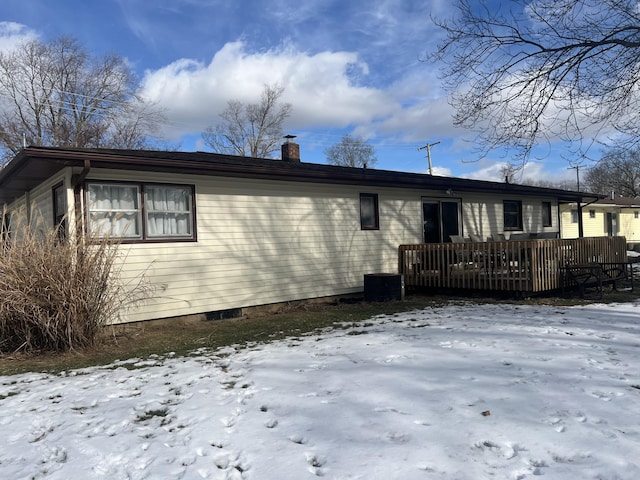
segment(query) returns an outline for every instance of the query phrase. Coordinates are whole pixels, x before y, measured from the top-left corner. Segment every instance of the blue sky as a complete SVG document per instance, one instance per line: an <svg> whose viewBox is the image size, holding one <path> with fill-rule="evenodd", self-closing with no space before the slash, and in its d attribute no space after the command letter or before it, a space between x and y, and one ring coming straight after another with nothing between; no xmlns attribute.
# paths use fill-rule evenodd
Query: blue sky
<svg viewBox="0 0 640 480"><path fill-rule="evenodd" d="M207 150L200 140L200 132L217 121L228 100L256 101L265 83L278 83L285 87L285 100L291 103L294 111L286 124L286 133L297 134L303 161L324 163L324 149L338 142L344 133L364 136L375 148L378 159L377 168L416 172L427 171L426 151L417 149L427 143L441 142L430 150L435 174L500 180L500 169L506 160L500 157L478 160L473 150L473 133L453 127L451 110L438 78L438 66L421 60L434 46L440 33L432 23L429 15L446 16L451 6L449 0L374 0L364 1L320 0L305 2L290 0L4 0L0 4L0 50L32 37L48 40L60 35L73 35L94 54L115 53L127 59L140 79L140 93L164 109L168 120L161 130L167 141L183 150ZM532 178L550 180L575 179L575 170L568 170L560 145L542 160L530 161L523 175Z"/></svg>

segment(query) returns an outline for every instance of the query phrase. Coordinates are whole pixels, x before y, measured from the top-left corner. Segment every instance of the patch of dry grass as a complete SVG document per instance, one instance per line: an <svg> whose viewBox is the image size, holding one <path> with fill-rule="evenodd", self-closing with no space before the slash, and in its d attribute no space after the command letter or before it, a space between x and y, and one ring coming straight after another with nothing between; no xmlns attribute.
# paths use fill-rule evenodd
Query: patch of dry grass
<svg viewBox="0 0 640 480"><path fill-rule="evenodd" d="M144 297L147 293L142 282L138 285L124 285L120 282L118 257L119 253L117 240L105 236L87 235L62 238L57 229L43 227L44 222L26 221L24 216L14 215L12 219L12 234L10 239L4 238L0 244L0 351L29 353L48 351L61 352L86 349L93 346L104 327L125 307Z"/></svg>
<svg viewBox="0 0 640 480"><path fill-rule="evenodd" d="M145 358L151 355L165 355L171 352L176 355L185 355L199 348L210 348L268 342L284 338L295 337L316 333L327 328L340 328L344 325L364 321L377 315L404 312L416 309L433 308L453 303L468 302L482 303L517 302L512 299L501 299L479 295L465 296L411 294L402 302L368 303L359 301L318 304L305 302L286 305L276 312L235 319L209 321L203 320L172 319L163 321L135 323L103 328L100 340L92 347L65 353L18 354L0 355L0 376L32 371L53 373L78 368L108 364L116 360L124 360L132 358ZM525 304L545 304L563 306L591 303L595 300L605 302L625 302L638 300L638 292L623 291L615 292L608 290L602 298L579 299L575 295L564 297L540 297L516 301Z"/></svg>

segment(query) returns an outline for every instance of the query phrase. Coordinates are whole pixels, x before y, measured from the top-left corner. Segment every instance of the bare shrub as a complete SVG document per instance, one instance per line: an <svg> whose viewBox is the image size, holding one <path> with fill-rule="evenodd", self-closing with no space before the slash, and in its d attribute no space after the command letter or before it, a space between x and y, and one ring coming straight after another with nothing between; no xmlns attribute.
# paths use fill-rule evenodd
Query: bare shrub
<svg viewBox="0 0 640 480"><path fill-rule="evenodd" d="M122 309L133 305L147 296L149 292L142 278L137 278L134 285L124 284L121 278L122 263L118 239L89 234L61 238L58 229L31 225L21 215L12 217L11 238L3 238L0 250L0 351L66 351L84 348L94 345L104 326L115 321Z"/></svg>

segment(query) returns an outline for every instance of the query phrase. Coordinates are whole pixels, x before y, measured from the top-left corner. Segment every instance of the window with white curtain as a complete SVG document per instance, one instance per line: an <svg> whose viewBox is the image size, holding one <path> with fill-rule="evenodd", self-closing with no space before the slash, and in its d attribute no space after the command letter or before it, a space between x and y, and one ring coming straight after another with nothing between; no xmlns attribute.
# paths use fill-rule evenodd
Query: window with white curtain
<svg viewBox="0 0 640 480"><path fill-rule="evenodd" d="M103 234L109 234L130 239L142 238L141 225L140 187L136 185L110 184L89 183L87 189L88 231Z"/></svg>
<svg viewBox="0 0 640 480"><path fill-rule="evenodd" d="M145 186L145 218L148 238L163 237L192 237L192 226L191 199L192 191L190 187L178 186Z"/></svg>
<svg viewBox="0 0 640 480"><path fill-rule="evenodd" d="M128 240L155 240L153 241L184 239L194 239L193 187L181 185L98 183L87 183L88 231L113 234Z"/></svg>

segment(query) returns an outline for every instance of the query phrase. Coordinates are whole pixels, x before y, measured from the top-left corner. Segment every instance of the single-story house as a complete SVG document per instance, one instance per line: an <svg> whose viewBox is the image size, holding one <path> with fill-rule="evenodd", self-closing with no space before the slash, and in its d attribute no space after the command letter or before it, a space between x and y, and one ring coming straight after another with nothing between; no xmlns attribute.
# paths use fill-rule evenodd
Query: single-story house
<svg viewBox="0 0 640 480"><path fill-rule="evenodd" d="M155 289L155 297L117 321L126 322L195 314L220 315L249 307L362 292L364 274L398 271L398 247L402 244L449 241L455 235L484 240L495 235L528 232L554 236L560 233L560 206L566 202L592 202L600 197L557 189L402 172L313 164L300 161L299 145L290 141L282 146L282 159L247 158L213 153L36 147L23 148L0 172L0 205L14 211L21 208L51 226L64 221L66 230L78 226L91 231L108 231L123 237L124 273L132 278L143 272ZM2 221L10 229L10 218Z"/></svg>
<svg viewBox="0 0 640 480"><path fill-rule="evenodd" d="M580 219L577 202L562 204L560 209L561 219L561 238L577 238L579 234L579 220L583 221L584 236L592 237L605 236L624 236L629 243L640 243L640 199L623 197L612 194L607 198L581 204L582 219Z"/></svg>

